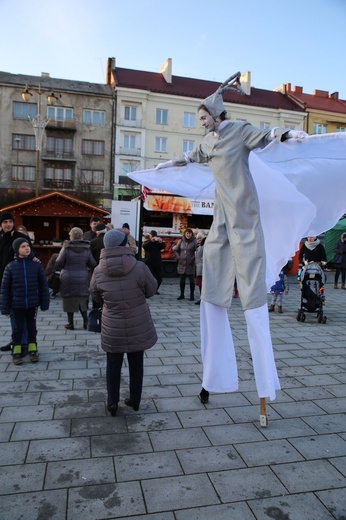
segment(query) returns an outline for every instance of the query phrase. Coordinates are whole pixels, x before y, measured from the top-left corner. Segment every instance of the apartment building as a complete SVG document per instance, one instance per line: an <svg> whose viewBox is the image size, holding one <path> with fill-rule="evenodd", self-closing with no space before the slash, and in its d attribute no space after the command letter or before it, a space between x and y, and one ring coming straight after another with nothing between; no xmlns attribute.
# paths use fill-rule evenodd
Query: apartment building
<svg viewBox="0 0 346 520"><path fill-rule="evenodd" d="M172 60L168 59L158 73L134 70L117 67L115 58L108 58L107 83L112 85L115 93L116 107L115 158L114 199L122 199L131 198L134 193L132 182L127 176L129 172L153 167L162 162L191 150L201 142L205 134L205 130L201 128L197 118L198 105L219 87L221 83L172 75ZM306 110L283 93L253 88L251 84L251 75L248 71L242 78L242 83L248 95L243 96L230 92L223 96L230 121L248 121L255 126L263 129L277 126L289 129L303 129L305 125ZM231 74L237 71L225 71Z"/></svg>
<svg viewBox="0 0 346 520"><path fill-rule="evenodd" d="M114 123L115 105L114 92L110 85L52 78L46 73L42 73L41 77L0 72L0 153L1 157L0 170L0 190L14 190L26 193L30 196L41 195L46 192L59 190L82 198L84 194L92 192L101 207L110 208L113 193Z"/></svg>
<svg viewBox="0 0 346 520"><path fill-rule="evenodd" d="M282 92L304 109L307 115L304 130L310 134L322 134L334 132L346 132L346 102L339 99L339 92L330 93L327 91L315 89L312 94L305 93L302 86L293 86L289 83L278 86L277 90Z"/></svg>

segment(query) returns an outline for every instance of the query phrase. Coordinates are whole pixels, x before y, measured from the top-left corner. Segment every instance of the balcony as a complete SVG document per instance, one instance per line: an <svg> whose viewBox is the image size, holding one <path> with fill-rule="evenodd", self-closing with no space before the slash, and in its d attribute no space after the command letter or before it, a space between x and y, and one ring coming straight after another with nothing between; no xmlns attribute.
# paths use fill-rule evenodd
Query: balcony
<svg viewBox="0 0 346 520"><path fill-rule="evenodd" d="M123 155L136 156L140 156L141 154L141 148L133 148L119 147L119 154Z"/></svg>
<svg viewBox="0 0 346 520"><path fill-rule="evenodd" d="M60 179L44 179L43 188L58 190L69 190L73 189L73 180L71 179L64 179L66 180Z"/></svg>
<svg viewBox="0 0 346 520"><path fill-rule="evenodd" d="M56 120L50 119L47 124L46 127L47 130L65 130L71 132L75 132L76 130L76 125L75 121L71 120Z"/></svg>
<svg viewBox="0 0 346 520"><path fill-rule="evenodd" d="M136 128L142 128L142 120L140 119L132 120L121 118L120 121L120 125L122 126Z"/></svg>
<svg viewBox="0 0 346 520"><path fill-rule="evenodd" d="M41 156L42 160L51 161L59 161L72 162L76 162L76 158L74 156L74 151L68 152L49 150L44 150L46 151L43 151Z"/></svg>

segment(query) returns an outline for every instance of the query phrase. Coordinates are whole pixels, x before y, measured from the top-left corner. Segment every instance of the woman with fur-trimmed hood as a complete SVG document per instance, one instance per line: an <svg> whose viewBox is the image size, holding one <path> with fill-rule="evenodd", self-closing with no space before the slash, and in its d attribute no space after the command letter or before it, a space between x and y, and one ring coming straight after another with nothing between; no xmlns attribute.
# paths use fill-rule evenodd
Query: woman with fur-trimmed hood
<svg viewBox="0 0 346 520"><path fill-rule="evenodd" d="M138 411L141 399L143 376L144 351L152 347L157 342L157 336L147 300L157 292L157 282L145 263L137 260L128 243L128 237L120 230L114 229L107 232L104 237L104 243L105 247L101 252L99 265L95 268L90 284L92 299L102 304L101 334L101 347L106 352L107 358L106 376L107 380L107 409L112 416L116 415L118 406L120 389L121 372L124 354L127 354L130 380L129 397L125 399L125 405Z"/></svg>

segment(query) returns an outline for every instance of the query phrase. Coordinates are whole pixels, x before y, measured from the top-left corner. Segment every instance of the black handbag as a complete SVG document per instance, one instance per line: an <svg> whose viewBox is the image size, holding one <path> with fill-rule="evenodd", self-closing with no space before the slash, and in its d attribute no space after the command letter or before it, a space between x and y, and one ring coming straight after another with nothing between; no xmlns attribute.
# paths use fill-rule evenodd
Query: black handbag
<svg viewBox="0 0 346 520"><path fill-rule="evenodd" d="M59 291L60 285L60 273L58 272L53 272L48 278L48 286L56 295Z"/></svg>
<svg viewBox="0 0 346 520"><path fill-rule="evenodd" d="M102 309L100 308L96 309L96 308L90 311L88 318L88 331L101 333L101 327Z"/></svg>
<svg viewBox="0 0 346 520"><path fill-rule="evenodd" d="M335 254L333 261L333 264L341 264L342 262L343 256L340 254Z"/></svg>

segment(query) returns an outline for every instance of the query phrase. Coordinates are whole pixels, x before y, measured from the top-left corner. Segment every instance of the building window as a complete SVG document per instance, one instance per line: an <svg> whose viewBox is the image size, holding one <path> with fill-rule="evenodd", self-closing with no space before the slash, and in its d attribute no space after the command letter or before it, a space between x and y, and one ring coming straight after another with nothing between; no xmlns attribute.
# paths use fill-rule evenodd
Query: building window
<svg viewBox="0 0 346 520"><path fill-rule="evenodd" d="M327 133L327 126L323 124L318 124L314 123L313 126L313 134L323 134Z"/></svg>
<svg viewBox="0 0 346 520"><path fill-rule="evenodd" d="M73 142L72 138L47 137L46 148L47 154L63 157L72 157Z"/></svg>
<svg viewBox="0 0 346 520"><path fill-rule="evenodd" d="M185 127L189 127L194 128L195 126L195 115L194 113L184 112L183 125Z"/></svg>
<svg viewBox="0 0 346 520"><path fill-rule="evenodd" d="M73 109L69 108L55 107L49 106L47 110L47 115L49 119L57 121L69 121L73 120Z"/></svg>
<svg viewBox="0 0 346 520"><path fill-rule="evenodd" d="M66 185L70 185L72 181L72 169L70 168L64 168L47 167L46 170L45 177L46 185L49 185L49 183L58 183L62 185L62 187L65 183Z"/></svg>
<svg viewBox="0 0 346 520"><path fill-rule="evenodd" d="M99 186L104 184L104 171L100 170L82 170L81 173L81 183L84 184L97 185Z"/></svg>
<svg viewBox="0 0 346 520"><path fill-rule="evenodd" d="M168 123L168 110L162 109L156 109L156 124L167 125Z"/></svg>
<svg viewBox="0 0 346 520"><path fill-rule="evenodd" d="M22 134L12 134L12 149L19 150L23 150L28 151L37 149L36 148L36 143L35 136L28 135Z"/></svg>
<svg viewBox="0 0 346 520"><path fill-rule="evenodd" d="M137 107L133 106L125 106L124 109L124 119L127 121L136 121L137 117Z"/></svg>
<svg viewBox="0 0 346 520"><path fill-rule="evenodd" d="M132 162L130 163L122 163L122 175L126 175L131 172L136 171L137 167L137 166L139 163Z"/></svg>
<svg viewBox="0 0 346 520"><path fill-rule="evenodd" d="M12 180L15 181L35 181L35 167L31 166L24 166L14 165L16 166L12 166Z"/></svg>
<svg viewBox="0 0 346 520"><path fill-rule="evenodd" d="M155 137L155 152L167 152L167 138L157 137Z"/></svg>
<svg viewBox="0 0 346 520"><path fill-rule="evenodd" d="M194 148L194 141L184 140L183 141L183 153L186 153L192 151Z"/></svg>
<svg viewBox="0 0 346 520"><path fill-rule="evenodd" d="M295 125L291 125L288 123L286 124L285 124L284 128L288 130L295 130Z"/></svg>
<svg viewBox="0 0 346 520"><path fill-rule="evenodd" d="M101 111L85 109L84 111L83 109L83 123L88 125L99 126L105 126L105 112Z"/></svg>
<svg viewBox="0 0 346 520"><path fill-rule="evenodd" d="M340 127L336 127L336 132L346 132L346 127L342 127L338 126Z"/></svg>
<svg viewBox="0 0 346 520"><path fill-rule="evenodd" d="M270 128L270 123L266 122L262 122L264 121L260 122L260 124L259 128L262 130L269 130Z"/></svg>
<svg viewBox="0 0 346 520"><path fill-rule="evenodd" d="M136 136L132 134L124 134L123 139L124 144L124 148L131 149L135 149L136 147Z"/></svg>
<svg viewBox="0 0 346 520"><path fill-rule="evenodd" d="M101 156L104 155L104 141L90 140L84 140L83 138L82 143L82 154L85 155L97 155Z"/></svg>
<svg viewBox="0 0 346 520"><path fill-rule="evenodd" d="M36 117L37 113L37 105L36 103L14 102L13 103L13 118L16 119L23 119L27 120L29 117L32 118Z"/></svg>

